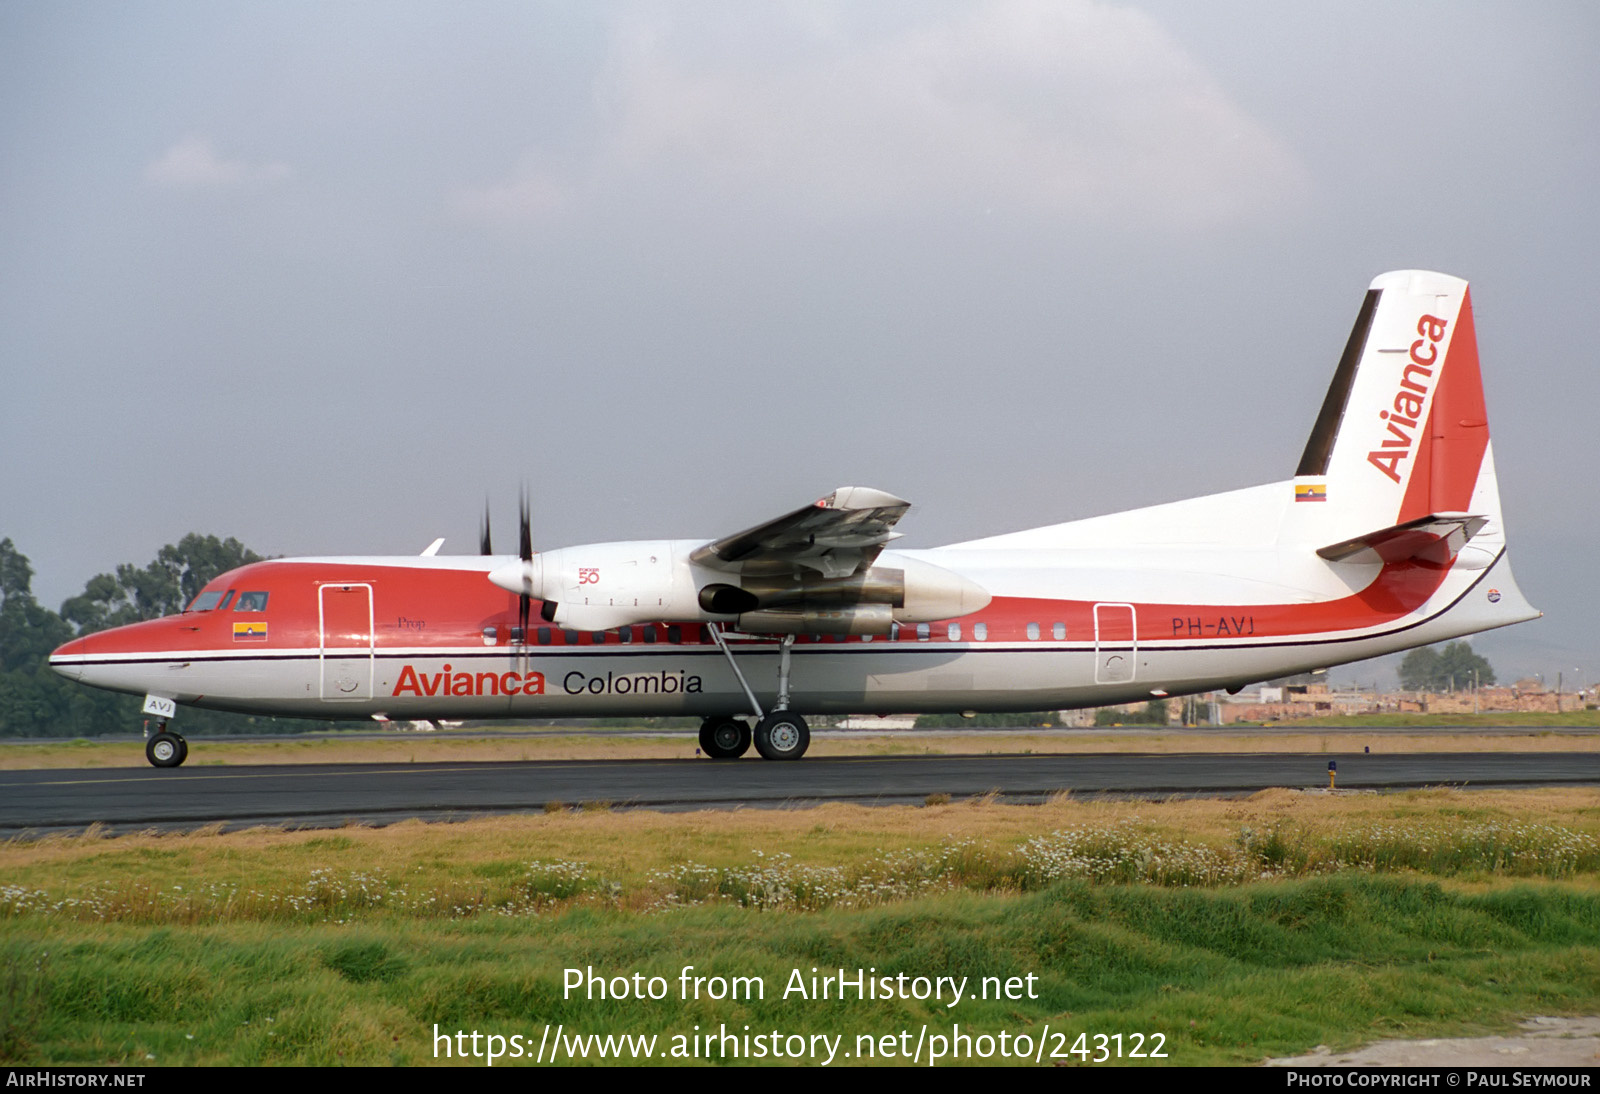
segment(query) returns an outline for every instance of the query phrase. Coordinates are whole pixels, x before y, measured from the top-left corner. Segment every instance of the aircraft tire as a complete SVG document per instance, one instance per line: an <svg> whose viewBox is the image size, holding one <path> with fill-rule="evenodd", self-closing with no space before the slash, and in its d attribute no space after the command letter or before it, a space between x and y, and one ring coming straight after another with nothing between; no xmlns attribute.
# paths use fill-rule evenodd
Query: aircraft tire
<svg viewBox="0 0 1600 1094"><path fill-rule="evenodd" d="M707 718L702 724L699 733L701 750L712 759L735 759L747 753L752 741L752 733L748 724L741 720L732 718Z"/></svg>
<svg viewBox="0 0 1600 1094"><path fill-rule="evenodd" d="M186 762L189 750L186 739L181 735L175 733L171 735L176 738L179 748L179 758L176 765L180 766Z"/></svg>
<svg viewBox="0 0 1600 1094"><path fill-rule="evenodd" d="M789 712L775 712L768 715L759 722L754 731L754 742L759 753L767 760L799 760L809 748L809 730L805 721L800 715Z"/></svg>
<svg viewBox="0 0 1600 1094"><path fill-rule="evenodd" d="M187 753L186 743L177 735L163 731L155 734L148 739L145 750L148 761L154 766L165 768L177 767L183 763Z"/></svg>

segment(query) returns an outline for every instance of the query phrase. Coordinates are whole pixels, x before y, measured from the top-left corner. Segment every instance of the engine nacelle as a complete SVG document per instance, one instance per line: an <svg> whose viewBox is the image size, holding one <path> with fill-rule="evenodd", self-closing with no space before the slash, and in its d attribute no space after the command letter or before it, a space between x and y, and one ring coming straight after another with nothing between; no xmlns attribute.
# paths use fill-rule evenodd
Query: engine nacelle
<svg viewBox="0 0 1600 1094"><path fill-rule="evenodd" d="M489 580L502 587L554 605L552 621L559 625L584 630L604 630L632 624L668 620L694 620L704 617L697 600L698 586L687 558L687 545L674 541L624 541L562 548L537 554L528 562L517 561L490 572Z"/></svg>
<svg viewBox="0 0 1600 1094"><path fill-rule="evenodd" d="M896 622L931 622L960 617L984 609L993 600L989 591L970 579L939 566L909 557L896 557L894 564L903 568L905 589L903 606L895 611Z"/></svg>
<svg viewBox="0 0 1600 1094"><path fill-rule="evenodd" d="M515 561L490 572L489 579L497 585L547 603L545 617L559 625L582 630L600 630L665 620L734 622L753 633L887 634L892 623L921 623L959 617L981 609L990 602L990 594L971 580L919 559L895 557L890 565L874 566L862 574L830 579L805 570L799 576L745 575L700 567L689 561L696 541L619 541L564 548L536 554L529 562Z"/></svg>
<svg viewBox="0 0 1600 1094"><path fill-rule="evenodd" d="M722 583L704 588L699 598L702 608L741 612L741 627L751 615L775 613L816 617L823 629L822 618L839 618L852 607L890 608L889 621L904 623L930 622L963 616L987 606L993 598L981 585L943 568L909 557L893 557L887 564L875 566L862 573L840 578L826 578L809 571L797 576L760 575L737 578L738 586ZM887 622L879 631L877 618L884 613L872 612L859 617L873 620L868 630L818 629L818 633L887 634ZM775 628L767 633L804 633Z"/></svg>

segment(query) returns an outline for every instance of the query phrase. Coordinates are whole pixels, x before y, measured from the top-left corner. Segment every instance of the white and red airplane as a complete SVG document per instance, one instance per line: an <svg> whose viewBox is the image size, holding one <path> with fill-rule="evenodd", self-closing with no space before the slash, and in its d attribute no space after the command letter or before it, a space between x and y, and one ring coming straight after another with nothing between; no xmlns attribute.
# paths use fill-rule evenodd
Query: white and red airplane
<svg viewBox="0 0 1600 1094"><path fill-rule="evenodd" d="M1293 480L924 550L885 549L909 503L878 490L850 486L779 518L725 538L602 543L534 553L524 506L520 556L491 556L486 524L482 556L423 556L278 559L244 566L212 580L182 614L77 638L51 655L54 669L89 685L145 695L145 711L161 719L146 754L157 767L182 764L188 745L166 726L179 704L275 715L408 720L673 715L702 716L702 750L724 760L755 746L766 759L799 759L810 743L805 714L1021 711L1095 706L1226 688L1380 655L1536 618L1509 571L1467 283L1435 272L1387 273L1372 282Z"/></svg>

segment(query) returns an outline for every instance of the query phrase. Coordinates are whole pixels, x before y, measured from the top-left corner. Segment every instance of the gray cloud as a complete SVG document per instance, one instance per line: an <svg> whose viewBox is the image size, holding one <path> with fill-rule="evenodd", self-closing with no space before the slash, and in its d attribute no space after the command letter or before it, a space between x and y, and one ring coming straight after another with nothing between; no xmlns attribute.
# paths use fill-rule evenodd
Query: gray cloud
<svg viewBox="0 0 1600 1094"><path fill-rule="evenodd" d="M275 184L291 179L293 172L289 165L275 161L253 161L219 154L208 139L190 134L172 145L145 168L144 177L150 183L165 187L184 188L209 188Z"/></svg>
<svg viewBox="0 0 1600 1094"><path fill-rule="evenodd" d="M585 197L648 179L722 199L751 200L818 217L1004 207L1071 223L1203 228L1298 208L1306 200L1311 178L1287 148L1229 97L1157 22L1138 11L1079 0L1026 0L926 9L923 17L884 33L863 36L827 5L722 9L632 7L613 19L609 54L596 79L597 131L583 161L563 170L529 154L510 178L457 192L454 210L477 220L524 222L556 213Z"/></svg>

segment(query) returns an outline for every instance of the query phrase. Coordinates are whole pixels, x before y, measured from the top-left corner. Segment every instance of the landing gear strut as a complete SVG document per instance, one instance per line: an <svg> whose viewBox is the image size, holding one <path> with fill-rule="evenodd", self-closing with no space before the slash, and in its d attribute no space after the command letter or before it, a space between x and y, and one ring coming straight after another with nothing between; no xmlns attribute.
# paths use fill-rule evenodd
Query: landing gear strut
<svg viewBox="0 0 1600 1094"><path fill-rule="evenodd" d="M167 722L163 720L157 723L157 731L148 738L145 748L147 759L154 766L166 768L177 767L183 764L187 757L188 751L187 742L182 736L167 729Z"/></svg>
<svg viewBox="0 0 1600 1094"><path fill-rule="evenodd" d="M755 747L764 758L770 760L797 760L804 755L809 746L809 728L801 716L788 710L790 694L791 649L795 640L793 635L784 636L780 643L777 699L772 712L764 712L736 661L718 624L712 623L709 629L714 641L724 653L750 704L757 721L753 734ZM709 729L715 719L708 719L701 729L702 748L710 755L720 758L707 744ZM747 735L735 755L741 755L751 741Z"/></svg>
<svg viewBox="0 0 1600 1094"><path fill-rule="evenodd" d="M699 740L702 751L711 759L735 759L747 752L752 742L752 733L749 725L742 720L723 717L712 717L704 720L699 730Z"/></svg>

